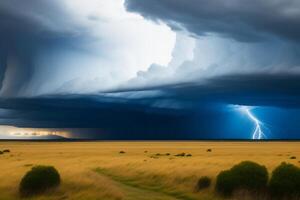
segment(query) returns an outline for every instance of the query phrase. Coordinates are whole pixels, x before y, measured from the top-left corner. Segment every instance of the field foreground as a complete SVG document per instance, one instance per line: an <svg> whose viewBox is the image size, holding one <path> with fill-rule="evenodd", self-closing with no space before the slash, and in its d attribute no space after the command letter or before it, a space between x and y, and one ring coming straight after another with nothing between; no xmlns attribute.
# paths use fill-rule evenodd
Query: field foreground
<svg viewBox="0 0 300 200"><path fill-rule="evenodd" d="M35 165L53 165L61 173L62 185L54 191L50 191L44 195L35 197L30 199L57 200L69 199L80 200L167 200L182 199L217 200L222 199L213 193L213 186L209 189L199 192L195 191L195 186L199 177L208 176L214 179L219 172L229 168L241 161L249 160L264 164L270 172L283 161L300 166L300 142L158 142L147 141L143 142L0 142L0 150L11 149L10 153L0 155L0 200L7 200L20 199L18 192L18 185L23 175ZM181 153L192 154L188 157L174 156ZM297 159L290 159L293 155ZM206 151L211 148L211 152Z"/></svg>

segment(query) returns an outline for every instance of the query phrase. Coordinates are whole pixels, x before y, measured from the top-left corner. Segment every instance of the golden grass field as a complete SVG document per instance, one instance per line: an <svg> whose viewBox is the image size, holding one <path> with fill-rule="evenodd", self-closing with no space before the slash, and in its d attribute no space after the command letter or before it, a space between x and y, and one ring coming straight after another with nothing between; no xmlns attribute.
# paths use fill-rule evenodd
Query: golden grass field
<svg viewBox="0 0 300 200"><path fill-rule="evenodd" d="M62 200L66 199L83 200L166 200L182 199L217 200L222 199L213 193L213 186L209 189L199 192L194 191L198 178L205 175L214 179L220 171L229 168L243 160L251 160L267 166L269 172L280 163L284 161L300 166L300 142L172 142L158 142L146 141L144 142L0 142L0 150L10 149L11 153L0 155L0 200L9 200L20 199L18 192L18 185L23 175L34 165L53 165L60 173L62 180L60 187L41 196L30 198L36 200ZM191 153L192 157L177 157L173 155L184 152ZM172 155L154 156L158 153L162 154L169 153ZM212 152L206 152L208 148L212 148ZM289 159L295 155L297 159ZM119 151L127 152L121 155Z"/></svg>

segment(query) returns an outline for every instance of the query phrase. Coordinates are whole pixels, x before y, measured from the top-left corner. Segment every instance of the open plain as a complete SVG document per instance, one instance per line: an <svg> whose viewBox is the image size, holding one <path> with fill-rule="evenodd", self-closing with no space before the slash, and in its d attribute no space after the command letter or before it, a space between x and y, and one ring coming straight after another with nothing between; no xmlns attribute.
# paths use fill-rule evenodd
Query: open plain
<svg viewBox="0 0 300 200"><path fill-rule="evenodd" d="M35 165L52 165L59 171L62 181L61 185L55 190L47 192L43 195L36 196L28 199L41 200L56 200L60 199L89 200L172 200L176 199L201 200L216 200L223 199L214 193L214 184L215 178L220 171L230 168L241 161L248 160L257 162L266 166L270 172L283 161L300 166L300 142L205 142L166 141L107 142L0 142L0 150L9 149L11 153L5 153L0 156L0 200L11 200L20 199L18 192L18 186L23 175ZM194 189L200 176L210 176L214 182L211 187L200 192ZM179 156L184 152L186 156Z"/></svg>

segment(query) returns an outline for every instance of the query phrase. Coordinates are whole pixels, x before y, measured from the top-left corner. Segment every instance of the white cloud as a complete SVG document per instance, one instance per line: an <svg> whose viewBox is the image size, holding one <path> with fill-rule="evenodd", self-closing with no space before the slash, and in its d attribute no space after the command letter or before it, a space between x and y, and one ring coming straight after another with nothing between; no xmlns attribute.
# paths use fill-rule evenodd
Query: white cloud
<svg viewBox="0 0 300 200"><path fill-rule="evenodd" d="M183 32L178 32L177 42L173 52L173 58L169 65L160 65L153 63L149 69L138 72L137 76L126 83L121 85L119 89L132 88L138 88L158 86L169 84L174 84L188 82L198 82L205 81L211 78L225 75L240 74L263 73L293 73L298 72L299 63L298 56L299 49L296 44L286 42L281 40L273 39L264 42L248 43L241 42L230 38L226 38L214 35L205 36L201 36L194 38Z"/></svg>
<svg viewBox="0 0 300 200"><path fill-rule="evenodd" d="M116 0L107 1L105 0L76 0L74 1L66 0L65 3L70 12L78 16L74 19L82 24L81 26L86 28L91 38L83 43L80 48L84 51L79 51L71 49L44 53L40 60L40 65L51 65L51 72L54 76L39 88L40 93L55 92L90 93L103 90L115 86L136 76L136 73L141 70L147 70L153 62L162 65L168 65L172 57L172 51L175 45L176 35L169 27L163 24L159 24L146 20L141 16L136 14L128 13L125 9L122 1ZM44 74L45 69L41 68L36 73L36 80L40 78L40 83L46 79L48 74Z"/></svg>
<svg viewBox="0 0 300 200"><path fill-rule="evenodd" d="M0 60L5 60L3 76L3 86L0 92L1 96L33 96L42 94L65 93L88 93L100 91L120 84L136 76L137 71L148 69L153 62L161 65L168 65L172 57L172 51L175 45L176 35L167 25L153 22L145 19L140 15L127 12L124 6L124 1L120 0L53 0L49 1L29 0L25 2L20 0L4 0L0 5L0 11L4 13L0 31ZM6 45L7 40L14 41L12 45ZM15 9L17 3L20 10ZM5 52L9 52L8 57Z"/></svg>

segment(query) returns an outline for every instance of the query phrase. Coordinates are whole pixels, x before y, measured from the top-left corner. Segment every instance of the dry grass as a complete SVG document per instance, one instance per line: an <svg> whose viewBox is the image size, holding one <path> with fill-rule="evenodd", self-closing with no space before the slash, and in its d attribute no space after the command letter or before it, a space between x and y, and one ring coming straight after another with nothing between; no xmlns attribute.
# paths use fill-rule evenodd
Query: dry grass
<svg viewBox="0 0 300 200"><path fill-rule="evenodd" d="M18 192L18 185L23 175L34 165L53 165L58 169L62 177L62 184L56 191L50 191L45 195L32 198L42 200L73 199L79 200L112 199L137 200L198 199L212 200L221 199L213 194L213 188L199 192L195 192L195 185L200 176L209 176L213 178L222 170L226 169L243 160L251 160L266 165L270 171L279 164L284 161L299 165L299 161L295 159L291 160L291 156L300 157L300 142L294 142L68 142L64 143L52 142L0 142L0 149L11 149L10 153L0 155L0 200L19 199ZM184 152L192 157L183 157L173 156ZM213 152L206 152L210 148ZM120 151L127 152L120 155Z"/></svg>

